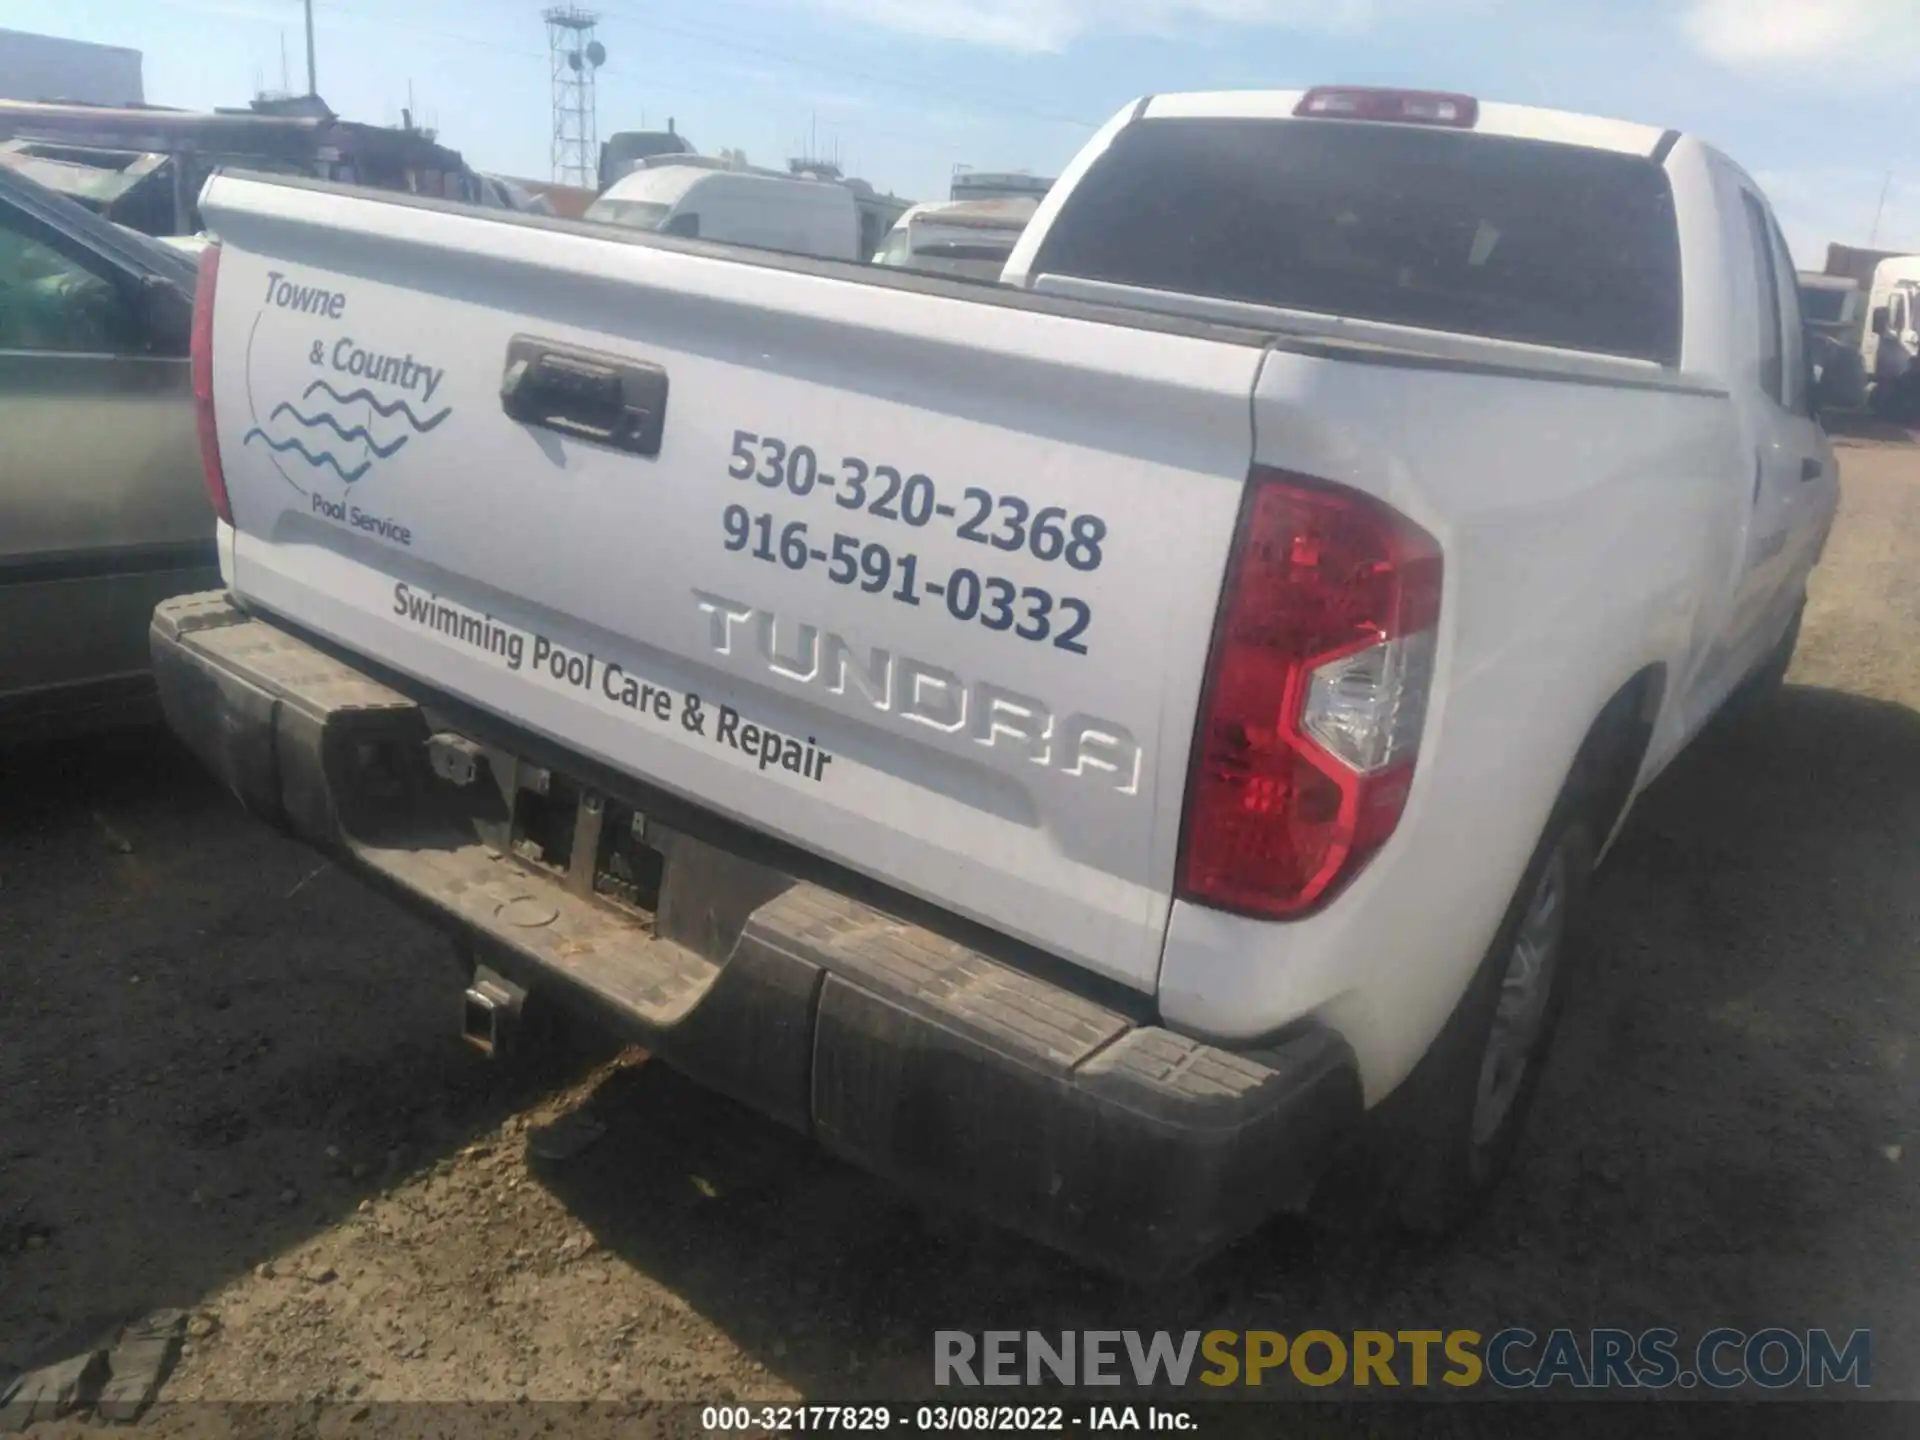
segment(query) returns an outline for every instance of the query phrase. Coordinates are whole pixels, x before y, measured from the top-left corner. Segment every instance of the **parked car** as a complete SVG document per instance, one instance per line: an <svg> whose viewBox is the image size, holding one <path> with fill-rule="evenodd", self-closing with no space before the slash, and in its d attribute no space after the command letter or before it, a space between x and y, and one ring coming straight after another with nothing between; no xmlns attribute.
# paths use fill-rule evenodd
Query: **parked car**
<svg viewBox="0 0 1920 1440"><path fill-rule="evenodd" d="M0 456L0 736L12 738L155 717L146 633L154 606L168 596L204 588L218 577L212 514L201 479L188 358L196 270L192 258L114 225L14 172L0 168Z"/></svg>
<svg viewBox="0 0 1920 1440"><path fill-rule="evenodd" d="M543 195L534 194L516 181L506 177L488 174L475 175L479 204L521 213L552 215L556 213L551 201Z"/></svg>
<svg viewBox="0 0 1920 1440"><path fill-rule="evenodd" d="M190 235L204 228L194 202L207 177L220 167L325 178L389 192L419 193L484 203L478 179L457 152L436 143L431 132L407 124L397 128L341 120L318 96L255 99L249 109L201 113L158 107L26 102L0 99L0 166L18 169L33 180L120 224L153 236Z"/></svg>
<svg viewBox="0 0 1920 1440"><path fill-rule="evenodd" d="M1019 237L1034 215L1039 201L1030 197L925 204L912 207L901 217L872 258L875 265L996 282Z"/></svg>
<svg viewBox="0 0 1920 1440"><path fill-rule="evenodd" d="M668 155L643 160L587 208L585 218L630 228L824 258L859 260L860 216L854 193L843 184L739 166L699 156Z"/></svg>
<svg viewBox="0 0 1920 1440"><path fill-rule="evenodd" d="M339 189L218 176L202 201L222 242L203 257L206 472L227 543L224 591L167 603L154 616L154 653L171 724L248 803L444 925L467 957L467 1035L495 1047L532 991L587 1003L661 1057L872 1169L1116 1269L1164 1275L1316 1195L1441 1230L1471 1211L1513 1155L1567 986L1589 875L1638 795L1728 703L1781 682L1838 499L1785 242L1754 179L1702 140L1647 126L1435 94L1341 88L1143 99L1101 129L1044 200L997 286L656 240L549 220L506 224L425 199L380 204Z"/></svg>

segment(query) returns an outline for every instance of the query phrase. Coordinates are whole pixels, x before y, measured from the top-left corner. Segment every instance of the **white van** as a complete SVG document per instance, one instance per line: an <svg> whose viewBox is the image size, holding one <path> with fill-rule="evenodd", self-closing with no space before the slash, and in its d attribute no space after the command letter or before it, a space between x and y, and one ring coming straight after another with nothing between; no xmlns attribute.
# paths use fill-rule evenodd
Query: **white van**
<svg viewBox="0 0 1920 1440"><path fill-rule="evenodd" d="M997 281L1014 247L1038 208L1038 200L1028 196L987 200L925 204L912 207L897 223L872 261L877 265L986 280Z"/></svg>
<svg viewBox="0 0 1920 1440"><path fill-rule="evenodd" d="M1870 377L1878 375L1879 347L1885 341L1897 342L1909 358L1920 355L1920 303L1920 256L1902 256L1882 261L1874 270L1867 300L1868 319L1861 342L1861 353L1865 374Z"/></svg>
<svg viewBox="0 0 1920 1440"><path fill-rule="evenodd" d="M631 228L831 259L858 260L860 224L855 195L843 185L768 171L733 167L722 161L685 154L651 157L615 183L586 209L584 218Z"/></svg>

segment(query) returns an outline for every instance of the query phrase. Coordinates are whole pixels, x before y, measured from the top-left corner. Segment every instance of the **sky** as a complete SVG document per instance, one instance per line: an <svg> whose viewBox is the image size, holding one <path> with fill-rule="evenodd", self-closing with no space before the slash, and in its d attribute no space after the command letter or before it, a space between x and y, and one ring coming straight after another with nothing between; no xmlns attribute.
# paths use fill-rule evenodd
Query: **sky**
<svg viewBox="0 0 1920 1440"><path fill-rule="evenodd" d="M1344 83L1416 86L1636 120L1702 135L1741 162L1767 189L1801 268L1820 269L1828 240L1920 251L1920 165L1911 106L1920 78L1920 0L606 0L595 7L607 61L598 76L598 131L676 126L704 153L736 147L754 163L778 165L804 149L839 153L847 171L910 199L944 198L954 164L1055 174L1100 123L1137 96L1153 92ZM478 169L545 179L551 175L551 89L543 0L314 0L318 91L345 119L398 124L405 105ZM141 49L148 101L191 108L244 104L258 87L281 88L283 52L292 89L306 88L302 0L7 0L8 27Z"/></svg>

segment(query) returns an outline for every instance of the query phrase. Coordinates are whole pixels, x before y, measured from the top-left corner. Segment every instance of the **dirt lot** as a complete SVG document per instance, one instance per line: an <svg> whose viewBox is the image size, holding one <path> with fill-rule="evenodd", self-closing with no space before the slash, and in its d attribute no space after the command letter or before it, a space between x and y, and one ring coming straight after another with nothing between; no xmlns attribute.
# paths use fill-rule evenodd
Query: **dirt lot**
<svg viewBox="0 0 1920 1440"><path fill-rule="evenodd" d="M0 784L0 1354L16 1358L94 1318L178 1305L195 1317L168 1399L912 1397L927 1391L934 1328L1478 1326L1873 1327L1876 1390L1920 1398L1920 1045L1920 450L1862 444L1844 450L1845 503L1787 693L1770 716L1691 755L1645 799L1600 886L1593 963L1582 975L1518 1172L1482 1221L1449 1249L1391 1251L1281 1223L1173 1289L1146 1295L1101 1281L1032 1246L918 1206L636 1055L573 1057L515 1073L489 1068L455 1042L455 976L442 940L299 847L249 820L161 739L71 747L14 759ZM525 1131L570 1110L606 1123L600 1143L565 1161L528 1160Z"/></svg>

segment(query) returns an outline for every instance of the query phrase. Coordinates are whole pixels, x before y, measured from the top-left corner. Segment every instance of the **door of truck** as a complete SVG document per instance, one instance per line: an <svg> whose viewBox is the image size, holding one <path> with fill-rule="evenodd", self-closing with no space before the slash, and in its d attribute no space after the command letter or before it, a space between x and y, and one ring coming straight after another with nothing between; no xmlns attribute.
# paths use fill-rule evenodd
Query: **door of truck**
<svg viewBox="0 0 1920 1440"><path fill-rule="evenodd" d="M1775 642L1801 597L1830 514L1835 482L1832 453L1812 408L1811 369L1797 283L1788 252L1763 197L1742 178L1736 222L1748 243L1735 253L1743 271L1738 293L1750 298L1753 364L1736 367L1734 398L1753 457L1747 533L1731 632L1724 649L1724 683L1735 683Z"/></svg>

